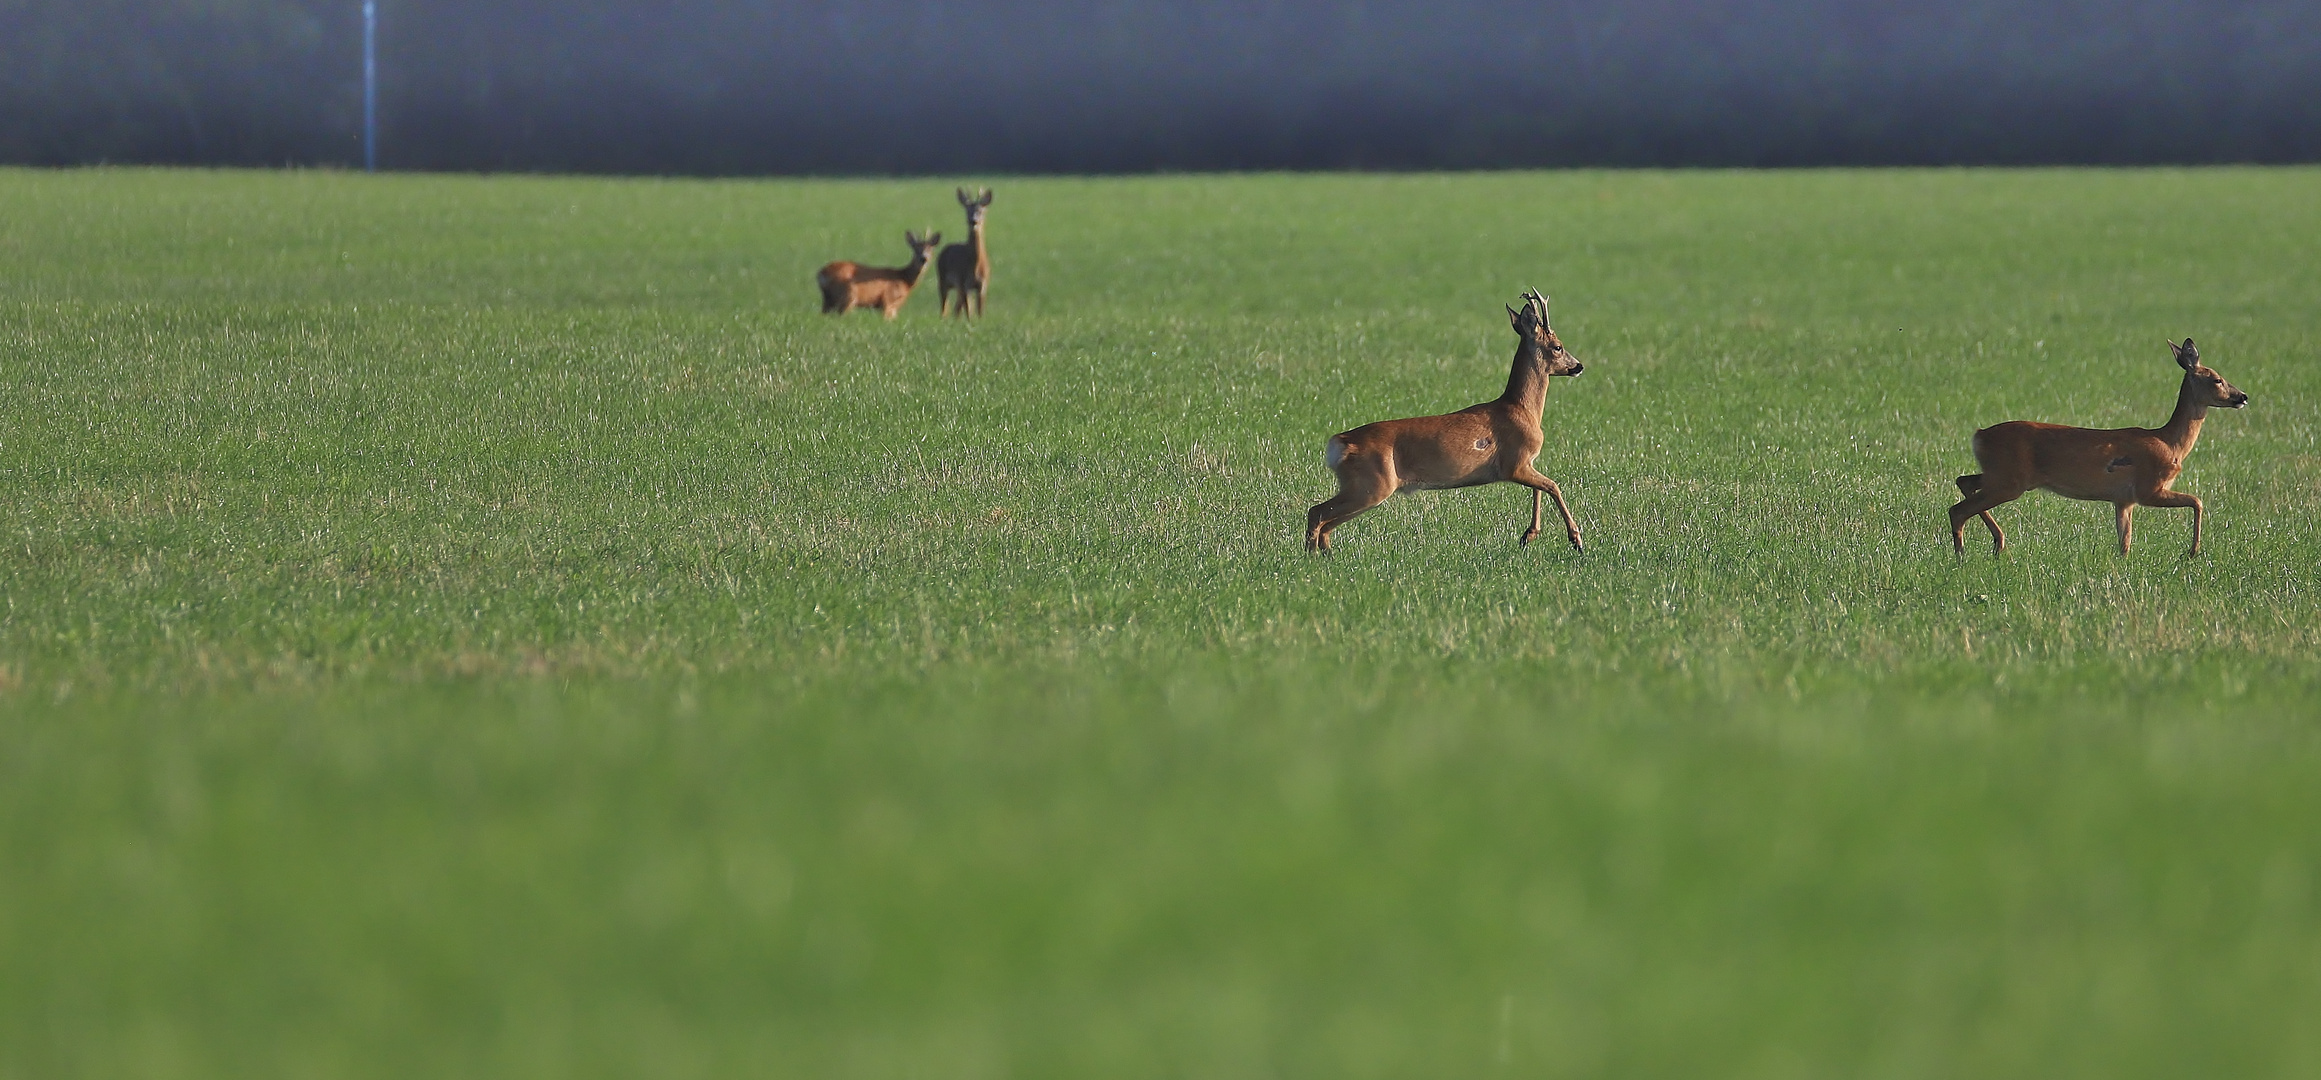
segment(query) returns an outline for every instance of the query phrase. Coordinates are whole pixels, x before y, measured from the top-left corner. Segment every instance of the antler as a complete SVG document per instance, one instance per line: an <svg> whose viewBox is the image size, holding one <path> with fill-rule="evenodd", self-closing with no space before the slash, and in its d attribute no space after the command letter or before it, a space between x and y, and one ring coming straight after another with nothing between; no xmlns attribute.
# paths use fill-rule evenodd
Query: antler
<svg viewBox="0 0 2321 1080"><path fill-rule="evenodd" d="M1525 295L1528 307L1534 308L1542 326L1548 326L1550 322L1547 298L1535 289L1528 291Z"/></svg>

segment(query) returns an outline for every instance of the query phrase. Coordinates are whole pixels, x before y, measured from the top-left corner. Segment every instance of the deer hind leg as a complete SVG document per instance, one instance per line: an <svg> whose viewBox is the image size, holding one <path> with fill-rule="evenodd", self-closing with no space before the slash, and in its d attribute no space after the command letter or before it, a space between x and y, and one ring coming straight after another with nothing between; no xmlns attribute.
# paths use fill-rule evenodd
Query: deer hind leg
<svg viewBox="0 0 2321 1080"><path fill-rule="evenodd" d="M1994 556L2003 553L2005 542L2004 534L1989 511L2020 496L2022 491L1998 492L1979 484L1949 511L1954 543L1954 553L1963 558L1965 523L1980 516L1992 536ZM1966 491L1968 477L1960 477L1959 482L1962 491Z"/></svg>
<svg viewBox="0 0 2321 1080"><path fill-rule="evenodd" d="M2143 505L2157 507L2183 507L2188 506L2194 510L2194 525L2191 546L2187 553L2188 557L2199 555L2204 521L2204 505L2198 497L2190 494L2162 489L2140 495L2136 501Z"/></svg>
<svg viewBox="0 0 2321 1080"><path fill-rule="evenodd" d="M1385 501L1393 492L1385 484L1366 485L1350 490L1343 486L1337 495L1310 510L1307 534L1307 550L1327 552L1331 549L1331 532L1338 526L1364 513Z"/></svg>
<svg viewBox="0 0 2321 1080"><path fill-rule="evenodd" d="M1981 490L1984 480L1982 473L1958 476L1954 482L1963 495L1971 498ZM1991 534L1994 545L1994 551L2003 550L2004 534L1994 517L1987 509L1977 515ZM1963 541L1960 537L1959 544L1962 553Z"/></svg>
<svg viewBox="0 0 2321 1080"><path fill-rule="evenodd" d="M1326 552L1330 550L1330 533L1339 525L1379 505L1394 493L1396 486L1381 463L1356 459L1340 459L1335 470L1340 485L1336 495L1310 509L1307 530L1307 550Z"/></svg>
<svg viewBox="0 0 2321 1080"><path fill-rule="evenodd" d="M1554 502L1565 525L1568 540L1575 550L1584 552L1584 544L1575 519L1555 482L1537 471L1526 462L1509 478L1514 482L1533 489L1534 493L1533 519L1529 529L1522 537L1522 543L1526 545L1541 532L1539 496L1543 493Z"/></svg>

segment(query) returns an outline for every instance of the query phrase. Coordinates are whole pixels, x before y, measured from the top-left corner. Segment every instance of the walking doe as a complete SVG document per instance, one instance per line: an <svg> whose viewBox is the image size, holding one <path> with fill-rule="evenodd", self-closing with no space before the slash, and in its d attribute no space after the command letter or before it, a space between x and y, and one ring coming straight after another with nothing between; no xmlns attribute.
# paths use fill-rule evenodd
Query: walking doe
<svg viewBox="0 0 2321 1080"><path fill-rule="evenodd" d="M2168 344L2184 373L2173 413L2161 428L2091 429L2025 421L2008 422L1975 431L1972 447L1983 472L1957 477L1956 485L1965 497L1949 509L1955 553L1963 559L1966 522L1979 516L1992 536L1994 556L2004 551L2005 537L1990 510L2039 487L2073 499L2114 503L2120 555L2128 554L2131 538L2131 513L2135 506L2189 507L2194 511L2190 556L2199 554L2205 506L2195 495L2169 490L2199 435L2209 408L2244 408L2250 398L2201 362L2194 341Z"/></svg>

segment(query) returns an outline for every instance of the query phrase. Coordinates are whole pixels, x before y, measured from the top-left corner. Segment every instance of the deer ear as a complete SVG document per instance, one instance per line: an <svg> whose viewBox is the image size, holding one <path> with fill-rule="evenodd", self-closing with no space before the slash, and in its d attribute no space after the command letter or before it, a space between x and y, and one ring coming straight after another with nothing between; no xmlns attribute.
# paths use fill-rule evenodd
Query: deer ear
<svg viewBox="0 0 2321 1080"><path fill-rule="evenodd" d="M2178 362L2181 366L2188 370L2192 369L2198 362L2198 353L2193 339L2187 337L2181 344L2175 347L2176 351L2175 355Z"/></svg>
<svg viewBox="0 0 2321 1080"><path fill-rule="evenodd" d="M964 206L973 204L973 200L962 186L961 188L955 188L955 194L958 202Z"/></svg>
<svg viewBox="0 0 2321 1080"><path fill-rule="evenodd" d="M941 243L942 235L939 231L927 235L923 243L928 246L933 246Z"/></svg>
<svg viewBox="0 0 2321 1080"><path fill-rule="evenodd" d="M1522 332L1522 322L1524 315L1512 306L1506 308L1509 318L1511 326L1519 332Z"/></svg>
<svg viewBox="0 0 2321 1080"><path fill-rule="evenodd" d="M993 200L993 193L988 189L983 189L980 197L979 204L986 207L992 204Z"/></svg>

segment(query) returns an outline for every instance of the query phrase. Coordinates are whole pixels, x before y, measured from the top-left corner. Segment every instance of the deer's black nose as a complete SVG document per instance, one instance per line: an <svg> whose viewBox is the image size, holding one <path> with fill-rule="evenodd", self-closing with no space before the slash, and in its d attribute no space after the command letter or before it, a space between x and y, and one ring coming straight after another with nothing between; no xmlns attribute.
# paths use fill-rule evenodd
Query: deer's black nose
<svg viewBox="0 0 2321 1080"><path fill-rule="evenodd" d="M1574 377L1580 374L1584 371L1584 365L1576 362L1573 366L1571 373Z"/></svg>

